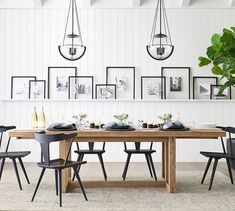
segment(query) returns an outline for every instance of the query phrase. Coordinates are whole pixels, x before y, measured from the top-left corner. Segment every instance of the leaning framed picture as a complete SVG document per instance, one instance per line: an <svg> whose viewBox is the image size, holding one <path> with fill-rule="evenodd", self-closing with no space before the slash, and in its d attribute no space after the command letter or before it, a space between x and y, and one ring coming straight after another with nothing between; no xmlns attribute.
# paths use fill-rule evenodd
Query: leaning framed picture
<svg viewBox="0 0 235 211"><path fill-rule="evenodd" d="M69 82L68 89L69 87L68 95L69 93L68 98L71 99L93 99L93 87L94 81L93 76L69 76Z"/></svg>
<svg viewBox="0 0 235 211"><path fill-rule="evenodd" d="M219 94L219 91L222 85L210 85L210 99L219 100L230 100L231 98L231 87L225 89L222 94Z"/></svg>
<svg viewBox="0 0 235 211"><path fill-rule="evenodd" d="M98 99L116 99L116 84L96 84L95 98Z"/></svg>
<svg viewBox="0 0 235 211"><path fill-rule="evenodd" d="M45 99L46 97L46 80L30 80L29 83L29 99Z"/></svg>
<svg viewBox="0 0 235 211"><path fill-rule="evenodd" d="M164 99L165 97L166 79L166 77L162 76L142 76L141 79L141 99L147 99L151 100L156 99Z"/></svg>
<svg viewBox="0 0 235 211"><path fill-rule="evenodd" d="M29 81L32 80L36 80L36 76L12 76L11 79L11 99L29 99Z"/></svg>
<svg viewBox="0 0 235 211"><path fill-rule="evenodd" d="M162 77L166 77L166 84L165 99L190 99L190 80L191 76L190 72L190 67L162 67L161 70L161 75Z"/></svg>
<svg viewBox="0 0 235 211"><path fill-rule="evenodd" d="M131 67L125 66L127 67L116 66L118 67L112 66L108 66L110 67L106 67L106 84L116 84L116 91L117 99L135 99L135 67Z"/></svg>
<svg viewBox="0 0 235 211"><path fill-rule="evenodd" d="M211 91L211 85L217 85L218 83L218 79L217 77L199 76L194 76L193 79L193 99L210 99Z"/></svg>
<svg viewBox="0 0 235 211"><path fill-rule="evenodd" d="M48 99L67 99L68 97L68 92L69 76L77 76L77 67L48 67Z"/></svg>

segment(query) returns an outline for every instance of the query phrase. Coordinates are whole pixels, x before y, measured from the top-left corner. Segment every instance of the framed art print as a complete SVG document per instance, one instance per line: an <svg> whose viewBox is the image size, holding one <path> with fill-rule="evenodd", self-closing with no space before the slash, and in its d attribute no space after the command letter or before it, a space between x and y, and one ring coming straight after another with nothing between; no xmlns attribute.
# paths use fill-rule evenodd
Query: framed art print
<svg viewBox="0 0 235 211"><path fill-rule="evenodd" d="M46 97L46 81L44 80L30 80L29 83L29 99L45 99Z"/></svg>
<svg viewBox="0 0 235 211"><path fill-rule="evenodd" d="M29 81L32 80L36 80L36 76L12 76L11 79L11 99L29 99Z"/></svg>
<svg viewBox="0 0 235 211"><path fill-rule="evenodd" d="M225 89L223 93L221 94L219 94L219 91L222 85L210 85L210 99L219 100L227 100L231 99L231 87Z"/></svg>
<svg viewBox="0 0 235 211"><path fill-rule="evenodd" d="M165 97L166 79L165 77L159 76L142 76L141 79L141 99L164 99Z"/></svg>
<svg viewBox="0 0 235 211"><path fill-rule="evenodd" d="M116 84L96 84L96 96L95 94L96 99L116 99Z"/></svg>
<svg viewBox="0 0 235 211"><path fill-rule="evenodd" d="M106 67L106 84L116 84L117 99L135 99L135 67L114 67L109 66L111 67Z"/></svg>
<svg viewBox="0 0 235 211"><path fill-rule="evenodd" d="M68 84L69 90L69 94L68 98L71 99L93 99L93 82L94 84L93 76L69 76L69 86Z"/></svg>
<svg viewBox="0 0 235 211"><path fill-rule="evenodd" d="M77 67L48 67L48 99L66 99L68 98L69 76L77 76Z"/></svg>
<svg viewBox="0 0 235 211"><path fill-rule="evenodd" d="M190 76L191 78L190 71L190 67L162 67L161 70L161 76L166 78L166 82L165 99L190 99Z"/></svg>
<svg viewBox="0 0 235 211"><path fill-rule="evenodd" d="M193 76L193 99L210 99L211 91L211 85L217 85L218 83L218 78L216 77L195 76L194 78Z"/></svg>

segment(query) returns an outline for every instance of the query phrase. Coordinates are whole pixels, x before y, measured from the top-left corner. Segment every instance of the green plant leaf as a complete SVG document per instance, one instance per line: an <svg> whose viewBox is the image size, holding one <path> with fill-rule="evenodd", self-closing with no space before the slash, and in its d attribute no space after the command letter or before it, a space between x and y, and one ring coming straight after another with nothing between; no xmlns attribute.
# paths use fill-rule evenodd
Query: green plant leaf
<svg viewBox="0 0 235 211"><path fill-rule="evenodd" d="M231 78L233 79L226 82L226 83L222 85L219 91L219 94L222 94L226 88L228 88L234 85L235 85L235 78Z"/></svg>
<svg viewBox="0 0 235 211"><path fill-rule="evenodd" d="M201 57L198 58L200 62L199 65L199 67L205 66L211 63L211 60L208 59L204 57L199 56Z"/></svg>
<svg viewBox="0 0 235 211"><path fill-rule="evenodd" d="M231 28L235 33L235 27L231 27Z"/></svg>
<svg viewBox="0 0 235 211"><path fill-rule="evenodd" d="M212 69L212 73L216 75L223 75L224 72L223 71L219 66L214 66Z"/></svg>
<svg viewBox="0 0 235 211"><path fill-rule="evenodd" d="M213 45L214 50L219 50L222 46L222 44L220 38L221 38L219 34L214 34L211 39L212 47Z"/></svg>
<svg viewBox="0 0 235 211"><path fill-rule="evenodd" d="M209 59L213 60L214 59L216 55L216 51L214 50L213 46L211 46L207 48L207 55Z"/></svg>

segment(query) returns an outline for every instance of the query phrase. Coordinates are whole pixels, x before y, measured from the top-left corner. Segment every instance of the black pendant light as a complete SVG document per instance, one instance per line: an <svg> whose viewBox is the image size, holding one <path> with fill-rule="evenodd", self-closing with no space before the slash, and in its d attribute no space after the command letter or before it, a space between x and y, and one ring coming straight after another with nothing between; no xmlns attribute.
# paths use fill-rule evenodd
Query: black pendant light
<svg viewBox="0 0 235 211"><path fill-rule="evenodd" d="M148 53L153 59L158 60L164 60L170 57L172 54L174 50L174 46L172 45L170 32L165 7L164 0L158 0L152 29L151 35L150 42L146 47Z"/></svg>
<svg viewBox="0 0 235 211"><path fill-rule="evenodd" d="M61 56L68 60L72 61L80 59L85 53L87 47L83 45L82 39L79 22L77 9L76 0L70 0L70 3L68 13L65 30L63 42L63 44L59 46L58 47ZM71 20L71 25L70 23Z"/></svg>

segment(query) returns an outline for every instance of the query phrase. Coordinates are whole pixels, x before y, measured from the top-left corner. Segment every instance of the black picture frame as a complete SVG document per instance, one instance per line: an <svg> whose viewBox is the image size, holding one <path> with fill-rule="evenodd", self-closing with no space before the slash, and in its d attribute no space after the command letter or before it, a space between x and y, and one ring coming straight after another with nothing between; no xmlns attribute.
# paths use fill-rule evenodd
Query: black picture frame
<svg viewBox="0 0 235 211"><path fill-rule="evenodd" d="M185 67L181 66L177 67L170 67L164 66L166 67L161 67L161 75L162 77L166 77L166 84L165 95L165 99L191 99L191 67ZM165 71L168 69L172 70L174 69L178 70L183 69L183 70L185 69L186 70L188 75L187 77L188 83L186 83L188 87L187 91L188 90L187 96L184 97L186 98L168 98L167 95L168 97L167 92L167 88L168 90L167 86L168 82L170 84L167 79L167 77L165 73Z"/></svg>
<svg viewBox="0 0 235 211"><path fill-rule="evenodd" d="M70 88L71 83L71 79L91 79L91 99L94 99L94 77L92 76L69 76L68 92L68 99L71 99L71 86ZM76 99L75 97L74 99Z"/></svg>
<svg viewBox="0 0 235 211"><path fill-rule="evenodd" d="M215 99L213 97L213 87L220 87L223 85L217 85L219 84L215 85L210 85L210 99L214 100L218 100L221 98ZM231 87L226 88L228 89L228 98L224 98L224 100L231 100L232 98L232 91Z"/></svg>
<svg viewBox="0 0 235 211"><path fill-rule="evenodd" d="M113 87L114 89L114 99L116 99L116 84L96 84L95 87L95 99L101 99L96 97L99 97L97 95L98 87L103 86L109 87ZM103 99L108 99L106 98L105 98Z"/></svg>
<svg viewBox="0 0 235 211"><path fill-rule="evenodd" d="M36 82L39 83L37 82L42 83L43 83L43 98L38 98L41 99L46 99L46 80L29 80L29 99L31 99L31 85L34 81L34 83Z"/></svg>
<svg viewBox="0 0 235 211"><path fill-rule="evenodd" d="M28 81L31 79L35 80L38 78L35 76L11 76L11 99L13 99L13 95L14 83L14 79L28 79ZM28 89L28 93L24 95L27 95L27 99L26 97L27 100L29 96L29 86ZM26 83L29 85L29 82Z"/></svg>
<svg viewBox="0 0 235 211"><path fill-rule="evenodd" d="M107 66L106 69L106 84L115 84L115 82L113 81L109 81L109 74L110 76L109 72L113 69L131 69L133 71L132 75L133 79L132 77L133 83L133 88L132 97L130 98L135 99L135 67L133 66ZM116 86L116 93L117 91L117 84ZM120 99L124 99L126 98L122 98Z"/></svg>
<svg viewBox="0 0 235 211"><path fill-rule="evenodd" d="M193 79L193 99L197 99L195 97L195 88L196 80L199 79L211 79L209 80L214 79L215 79L215 83L213 83L211 84L218 85L218 78L217 77L209 76L194 76ZM209 100L210 98L210 93L209 95Z"/></svg>
<svg viewBox="0 0 235 211"><path fill-rule="evenodd" d="M72 69L74 70L74 74L72 75L68 75L68 80L69 80L69 76L77 76L77 67L71 66L72 67L68 66L49 66L48 69L48 79L47 84L48 96L47 94L48 99L51 99L51 95L50 93L51 91L50 86L51 80L50 82L51 78L51 73L52 69L61 69L59 70L68 69ZM68 98L68 90L66 93L66 97L63 98ZM69 83L69 81L67 82Z"/></svg>
<svg viewBox="0 0 235 211"><path fill-rule="evenodd" d="M164 76L141 76L141 99L144 99L143 94L144 89L143 91L144 78L145 79L161 79L161 99L165 99L166 95L166 77Z"/></svg>

